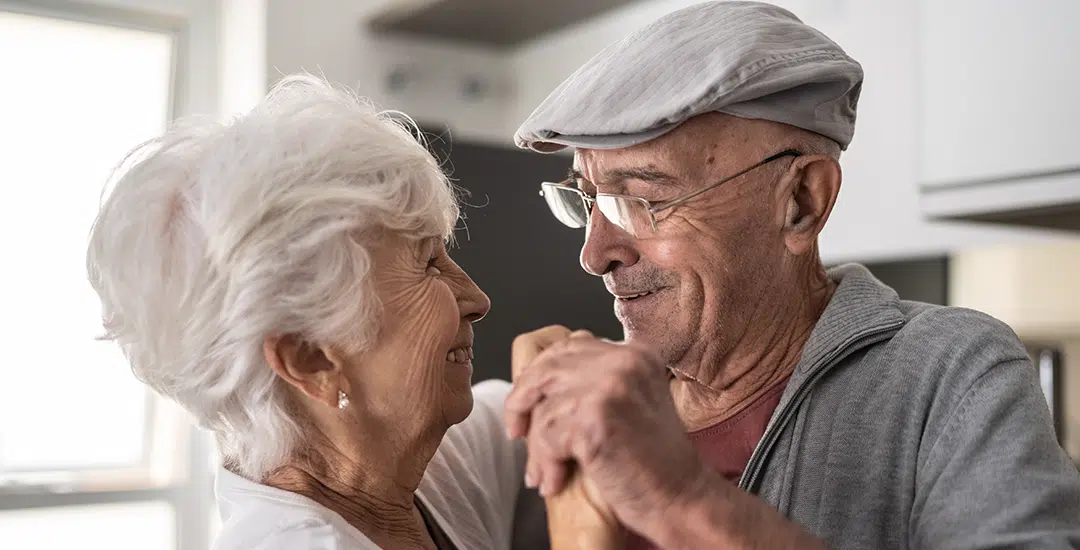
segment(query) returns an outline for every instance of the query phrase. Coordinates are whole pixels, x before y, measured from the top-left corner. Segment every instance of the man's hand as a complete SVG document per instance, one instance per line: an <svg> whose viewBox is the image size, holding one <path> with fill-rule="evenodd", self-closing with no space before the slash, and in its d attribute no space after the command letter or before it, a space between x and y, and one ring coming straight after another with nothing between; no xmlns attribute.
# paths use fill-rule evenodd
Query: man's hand
<svg viewBox="0 0 1080 550"><path fill-rule="evenodd" d="M675 501L697 487L706 469L678 418L669 392L667 371L659 357L646 348L632 344L611 342L580 334L570 337L568 330L549 328L543 350L527 365L521 365L515 349L515 387L506 401L507 426L510 438L528 437L529 454L526 477L547 496L561 491L574 463L622 524L646 532Z"/></svg>
<svg viewBox="0 0 1080 550"><path fill-rule="evenodd" d="M585 332L573 333L562 327L547 327L515 341L515 386L505 403L508 432L511 438L527 437L529 452L526 477L546 495L555 495L562 491L572 467L585 482L578 487L585 497L624 526L669 549L725 548L820 549L824 545L756 496L748 494L707 468L690 442L675 410L664 365L654 353L639 345L598 340Z"/></svg>

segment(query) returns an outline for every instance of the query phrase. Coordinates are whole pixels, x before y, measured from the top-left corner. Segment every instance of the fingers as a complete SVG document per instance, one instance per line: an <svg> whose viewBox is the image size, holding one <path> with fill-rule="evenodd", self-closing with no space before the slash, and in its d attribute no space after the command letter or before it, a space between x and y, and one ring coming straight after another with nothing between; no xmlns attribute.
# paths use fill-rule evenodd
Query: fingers
<svg viewBox="0 0 1080 550"><path fill-rule="evenodd" d="M515 399L506 401L515 405L505 407L505 421L508 437L515 438L523 437L528 431L530 423L529 411L543 396L543 377L528 377L524 375L527 366L533 363L539 355L556 344L572 339L594 338L589 330L579 330L571 332L568 328L560 325L553 325L517 336L512 345L512 375L516 385L511 395ZM544 373L533 373L537 375Z"/></svg>
<svg viewBox="0 0 1080 550"><path fill-rule="evenodd" d="M554 343L561 341L571 336L572 332L566 327L559 325L553 325L517 336L512 343L512 376L515 381L528 364L545 349Z"/></svg>
<svg viewBox="0 0 1080 550"><path fill-rule="evenodd" d="M542 470L541 479L539 486L539 492L541 496L546 497L557 494L564 490L571 476L573 466L573 462L569 460L564 460L560 461L553 461L546 463L546 467Z"/></svg>
<svg viewBox="0 0 1080 550"><path fill-rule="evenodd" d="M559 455L546 438L531 436L527 445L528 450L525 473L526 485L531 488L539 488L541 496L546 496L546 485L550 484L552 479L559 475L557 471L561 465L559 460L554 457Z"/></svg>
<svg viewBox="0 0 1080 550"><path fill-rule="evenodd" d="M546 397L560 393L561 389L573 384L573 380L566 380L566 371L575 368L575 363L548 362L541 360L541 364L529 369L519 377L504 402L504 416L508 438L515 439L525 437L535 424L533 417L536 408L543 403Z"/></svg>
<svg viewBox="0 0 1080 550"><path fill-rule="evenodd" d="M540 376L524 376L518 379L504 403L504 417L508 438L517 439L525 436L530 428L531 422L530 415L533 408L540 402L544 395L544 384L549 373L540 373Z"/></svg>
<svg viewBox="0 0 1080 550"><path fill-rule="evenodd" d="M561 387L574 385L575 380L587 374L580 371L575 355L580 355L570 350L559 350L559 354L555 355L550 347L537 357L529 368L524 370L515 381L513 387L504 402L504 416L508 437L515 439L525 436L532 424L529 416L545 397L559 391Z"/></svg>
<svg viewBox="0 0 1080 550"><path fill-rule="evenodd" d="M572 332L566 327L559 325L552 325L527 333L522 334L515 338L512 344L512 375L515 379L533 359L543 351L552 345L567 339L580 338L594 338L593 334L589 331L580 329Z"/></svg>
<svg viewBox="0 0 1080 550"><path fill-rule="evenodd" d="M528 455L526 469L528 479L534 487L539 487L541 496L555 495L564 488L571 473L570 453L574 431L572 424L576 415L578 399L569 396L557 401L543 401L533 411L531 425L528 436Z"/></svg>

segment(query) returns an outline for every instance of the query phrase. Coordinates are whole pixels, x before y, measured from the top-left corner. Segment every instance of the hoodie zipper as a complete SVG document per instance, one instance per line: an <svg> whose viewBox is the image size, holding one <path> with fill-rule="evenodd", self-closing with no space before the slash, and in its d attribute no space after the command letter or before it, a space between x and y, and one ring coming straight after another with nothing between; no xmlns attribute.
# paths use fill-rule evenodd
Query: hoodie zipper
<svg viewBox="0 0 1080 550"><path fill-rule="evenodd" d="M822 359L811 369L812 375L798 387L794 395L775 417L775 421L770 423L751 456L738 484L741 489L751 493L757 492L755 486L760 480L765 461L772 452L783 430L791 420L801 404L817 381L834 366L859 349L886 339L904 324L902 320L869 329L853 338Z"/></svg>

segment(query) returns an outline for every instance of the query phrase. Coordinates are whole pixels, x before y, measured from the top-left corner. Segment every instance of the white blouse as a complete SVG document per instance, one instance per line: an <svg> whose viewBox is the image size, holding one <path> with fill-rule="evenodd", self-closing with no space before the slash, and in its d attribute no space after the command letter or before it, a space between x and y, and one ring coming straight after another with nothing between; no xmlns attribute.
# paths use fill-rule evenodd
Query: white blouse
<svg viewBox="0 0 1080 550"><path fill-rule="evenodd" d="M523 442L506 440L503 419L503 403L511 387L506 381L488 380L473 386L474 409L466 420L450 428L428 466L416 495L458 550L501 550L510 549L515 506L519 491L523 486L525 451ZM255 483L221 468L216 479L216 493L223 526L214 546L216 550L380 550L369 538L334 512L304 496Z"/></svg>

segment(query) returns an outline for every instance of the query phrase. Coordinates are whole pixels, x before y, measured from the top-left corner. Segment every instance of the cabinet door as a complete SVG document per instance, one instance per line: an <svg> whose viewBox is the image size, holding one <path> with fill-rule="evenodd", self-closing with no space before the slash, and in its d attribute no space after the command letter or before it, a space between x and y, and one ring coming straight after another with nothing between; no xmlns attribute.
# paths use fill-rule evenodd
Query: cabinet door
<svg viewBox="0 0 1080 550"><path fill-rule="evenodd" d="M1080 118L1080 0L919 0L920 14L919 41L920 71L920 183L929 187L1080 169L1080 143L1077 132Z"/></svg>

